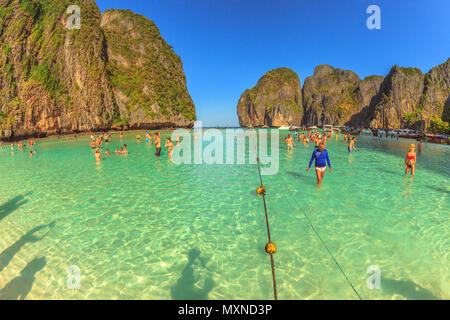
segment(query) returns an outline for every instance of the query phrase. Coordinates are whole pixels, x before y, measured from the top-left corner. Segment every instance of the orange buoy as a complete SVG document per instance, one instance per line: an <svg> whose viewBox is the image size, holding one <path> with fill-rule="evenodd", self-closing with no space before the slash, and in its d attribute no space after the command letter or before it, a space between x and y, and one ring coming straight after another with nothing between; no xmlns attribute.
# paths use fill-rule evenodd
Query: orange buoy
<svg viewBox="0 0 450 320"><path fill-rule="evenodd" d="M266 187L262 186L260 187L256 190L258 194L265 194L266 189L264 188Z"/></svg>
<svg viewBox="0 0 450 320"><path fill-rule="evenodd" d="M270 242L266 244L265 250L268 254L272 254L276 253L277 249L275 244L271 242Z"/></svg>

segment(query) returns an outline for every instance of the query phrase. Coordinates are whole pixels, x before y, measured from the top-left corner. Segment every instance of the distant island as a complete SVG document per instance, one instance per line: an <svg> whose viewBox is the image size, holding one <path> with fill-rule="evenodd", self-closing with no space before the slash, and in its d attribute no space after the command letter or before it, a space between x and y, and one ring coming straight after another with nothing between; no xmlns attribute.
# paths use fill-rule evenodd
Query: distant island
<svg viewBox="0 0 450 320"><path fill-rule="evenodd" d="M94 0L10 0L0 2L0 139L17 139L32 136L36 137L50 135L114 129L131 129L173 127L192 127L196 118L195 106L188 92L181 59L164 40L155 24L145 17L126 10L107 10L102 14ZM68 30L67 23L69 16L66 9L71 5L78 5L81 10L81 29Z"/></svg>
<svg viewBox="0 0 450 320"><path fill-rule="evenodd" d="M450 134L450 58L444 63L435 67L425 74L417 68L406 68L394 66L386 77L374 75L361 80L359 76L352 71L339 69L328 65L317 66L312 76L306 78L302 89L298 75L289 68L280 68L267 72L254 87L245 91L240 98L237 107L240 126L260 127L265 126L273 127L302 125L307 126L317 126L326 125L364 127L386 129L409 128L428 132Z"/></svg>

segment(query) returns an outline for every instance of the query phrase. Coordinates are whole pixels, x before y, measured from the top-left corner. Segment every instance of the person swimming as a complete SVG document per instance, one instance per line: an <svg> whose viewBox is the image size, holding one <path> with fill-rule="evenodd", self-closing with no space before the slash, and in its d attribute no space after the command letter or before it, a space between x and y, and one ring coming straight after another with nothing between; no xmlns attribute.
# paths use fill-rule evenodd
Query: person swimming
<svg viewBox="0 0 450 320"><path fill-rule="evenodd" d="M414 176L415 172L416 157L415 146L414 144L411 144L408 152L405 157L405 166L406 172L405 170L405 175L408 175L410 170L411 170L411 175Z"/></svg>
<svg viewBox="0 0 450 320"><path fill-rule="evenodd" d="M105 154L106 156L107 154L107 156L111 154L109 148L107 148Z"/></svg>
<svg viewBox="0 0 450 320"><path fill-rule="evenodd" d="M357 137L353 137L348 146L348 151L350 154L353 150L357 151L357 149L354 145L357 139L355 138Z"/></svg>
<svg viewBox="0 0 450 320"><path fill-rule="evenodd" d="M127 144L124 144L122 148L121 149L121 154L128 155Z"/></svg>
<svg viewBox="0 0 450 320"><path fill-rule="evenodd" d="M313 162L314 160L315 162L315 166L316 172L317 182L318 186L322 181L325 174L326 169L326 165L328 162L328 165L330 173L332 172L332 168L330 163L329 156L324 143L320 143L318 149L319 150L314 150L307 171L308 174L310 170Z"/></svg>

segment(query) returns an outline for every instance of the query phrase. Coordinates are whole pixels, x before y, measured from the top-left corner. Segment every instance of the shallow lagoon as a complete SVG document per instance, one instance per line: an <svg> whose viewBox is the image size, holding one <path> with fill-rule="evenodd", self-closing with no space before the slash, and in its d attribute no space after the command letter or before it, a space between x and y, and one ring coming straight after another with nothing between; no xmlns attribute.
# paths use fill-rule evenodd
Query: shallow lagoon
<svg viewBox="0 0 450 320"><path fill-rule="evenodd" d="M154 157L154 147L135 140L135 133L126 133L124 141L130 153L127 157L113 155L96 164L86 136L76 142L57 139L38 141L36 157L30 157L20 151L0 150L0 298L53 299L272 299L271 261L263 249L267 240L262 199L255 192L259 180L256 165L174 165L167 158L167 150L159 160ZM349 156L342 138L329 140L328 147L334 171L326 174L323 185L316 188L314 172L305 173L314 146L297 145L294 151L286 151L283 139L288 132L280 132L280 168L277 175L264 177L272 237L278 248L275 258L279 299L353 299L357 297L314 233L304 215L305 211L363 299L449 299L449 239L450 147L424 143L423 153L419 156L415 178L404 176L403 158L411 140L393 141L370 137L358 137L357 145L362 149ZM377 265L381 272L381 289L368 290L366 268ZM78 266L81 273L80 290L68 290L68 266ZM108 145L112 151L121 144L116 133Z"/></svg>

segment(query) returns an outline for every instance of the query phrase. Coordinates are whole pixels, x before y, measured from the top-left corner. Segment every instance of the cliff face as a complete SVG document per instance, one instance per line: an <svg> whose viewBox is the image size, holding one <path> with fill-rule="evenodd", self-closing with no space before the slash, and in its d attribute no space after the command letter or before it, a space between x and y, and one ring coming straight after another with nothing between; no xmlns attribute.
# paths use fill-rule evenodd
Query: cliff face
<svg viewBox="0 0 450 320"><path fill-rule="evenodd" d="M432 69L426 75L416 68L402 68L395 65L386 77L378 76L370 76L362 80L352 71L337 69L327 65L321 65L316 68L313 75L305 79L302 95L297 95L304 100L299 106L300 111L283 110L282 117L267 112L267 100L272 105L276 105L279 101L273 90L263 89L272 85L263 85L267 80L263 77L255 88L248 90L242 95L238 105L238 113L241 125L246 125L250 124L256 126L266 124L274 126L292 124L297 125L302 124L306 126L330 124L392 129L397 128L414 128L432 132L450 133L450 60ZM274 124L269 120L277 117L285 120ZM303 105L304 114L299 122L299 116ZM291 123L285 119L292 119Z"/></svg>
<svg viewBox="0 0 450 320"><path fill-rule="evenodd" d="M255 87L245 91L240 98L237 106L240 125L243 126L265 126L263 125L273 126L292 125L300 123L303 115L302 100L302 96L300 80L297 74L288 68L279 68L268 72L259 80Z"/></svg>
<svg viewBox="0 0 450 320"><path fill-rule="evenodd" d="M32 136L104 129L111 128L114 124L119 125L127 124L129 119L139 118L140 107L149 100L134 102L140 98L134 90L126 91L124 87L136 87L142 90L148 90L148 95L156 101L151 106L156 113L164 114L164 119L170 119L176 125L188 125L186 120L195 117L195 110L186 89L185 80L180 60L178 65L170 67L171 58L174 54L157 32L164 50L154 50L153 58L168 67L162 71L171 71L165 78L153 77L151 82L145 82L147 69L157 68L158 62L151 66L145 56L141 58L142 64L136 64L132 70L137 76L131 79L126 71L117 67L116 46L115 42L108 43L101 25L101 14L94 0L0 0L0 138ZM172 89L172 81L177 82L177 88L182 88L172 94L182 97L183 101L162 103L152 95L156 91L155 87L162 88L162 94ZM70 5L78 5L81 9L81 29L68 30L67 21L70 15L65 12ZM130 38L122 32L115 39L122 37L122 44L128 45L134 49L139 45L140 37ZM180 103L189 105L189 113L180 107ZM115 22L119 25L121 18L125 20L127 16L122 16ZM163 118L162 117L150 120L156 123ZM130 59L128 63L135 64L137 60ZM142 124L139 120L131 123ZM122 101L127 100L132 101L127 104ZM144 22L142 18L136 25ZM108 53L113 53L110 60Z"/></svg>
<svg viewBox="0 0 450 320"><path fill-rule="evenodd" d="M181 60L173 51L160 35L159 30L153 22L143 16L135 14L128 10L107 10L102 15L101 26L107 38L109 63L108 68L115 98L120 109L121 118L132 127L151 127L156 125L173 126L192 126L195 119L195 108L186 86L186 81Z"/></svg>
<svg viewBox="0 0 450 320"><path fill-rule="evenodd" d="M390 128L388 129L400 128L406 125L404 118L405 115L415 112L424 88L424 75L419 69L413 68L401 68L395 65L381 85L380 93L374 106L372 119L370 122L370 127L379 128Z"/></svg>
<svg viewBox="0 0 450 320"><path fill-rule="evenodd" d="M271 126L290 125L298 125L302 124L307 126L328 124L335 125L342 125L346 124L359 125L365 121L373 112L370 107L379 90L384 77L378 76L370 76L361 81L358 75L352 71L337 69L327 65L316 66L313 76L306 78L302 92L298 91L300 87L300 81L297 74L290 69L284 68L271 71L262 78L255 87L244 92L238 103L238 116L242 126L252 125L257 126L267 125ZM291 105L297 105L294 110L287 108L274 110L271 106L283 104L278 94L285 92L289 86L283 84L287 81L273 81L273 75L281 72L278 70L287 70L292 82L290 95L282 95L284 99L291 101Z"/></svg>
<svg viewBox="0 0 450 320"><path fill-rule="evenodd" d="M315 68L313 76L306 78L303 89L303 103L305 111L305 115L303 119L303 124L310 125L322 125L326 124L337 125L342 125L350 120L351 116L360 111L362 94L359 87L361 81L358 75L352 71L337 69L327 65L322 65Z"/></svg>
<svg viewBox="0 0 450 320"><path fill-rule="evenodd" d="M426 123L430 125L434 122L438 121L438 117L447 122L450 122L450 58L445 63L433 68L425 75L424 90L419 102L418 110L422 113L422 116Z"/></svg>
<svg viewBox="0 0 450 320"><path fill-rule="evenodd" d="M23 136L42 133L55 133L59 131L85 130L106 127L111 123L116 110L113 96L106 74L106 41L99 26L100 13L94 1L61 1L1 0L0 5L0 48L0 108L2 112L1 136ZM64 12L71 3L79 5L83 13L83 24L81 30L67 31L64 25L69 15Z"/></svg>
<svg viewBox="0 0 450 320"><path fill-rule="evenodd" d="M450 100L450 59L444 63L431 69L427 74L423 74L420 70L413 68L405 68L393 67L382 86L378 99L373 108L373 113L369 118L371 127L384 127L392 129L398 127L409 127L436 132L445 132L448 128L448 124L444 124L450 120L449 112Z"/></svg>
<svg viewBox="0 0 450 320"><path fill-rule="evenodd" d="M380 92L381 85L384 81L384 77L375 75L369 76L360 82L359 87L359 99L360 105L359 107L360 111L352 116L350 120L345 124L352 126L365 126L365 127L369 126L367 119L371 117L373 113L373 107L378 99Z"/></svg>

